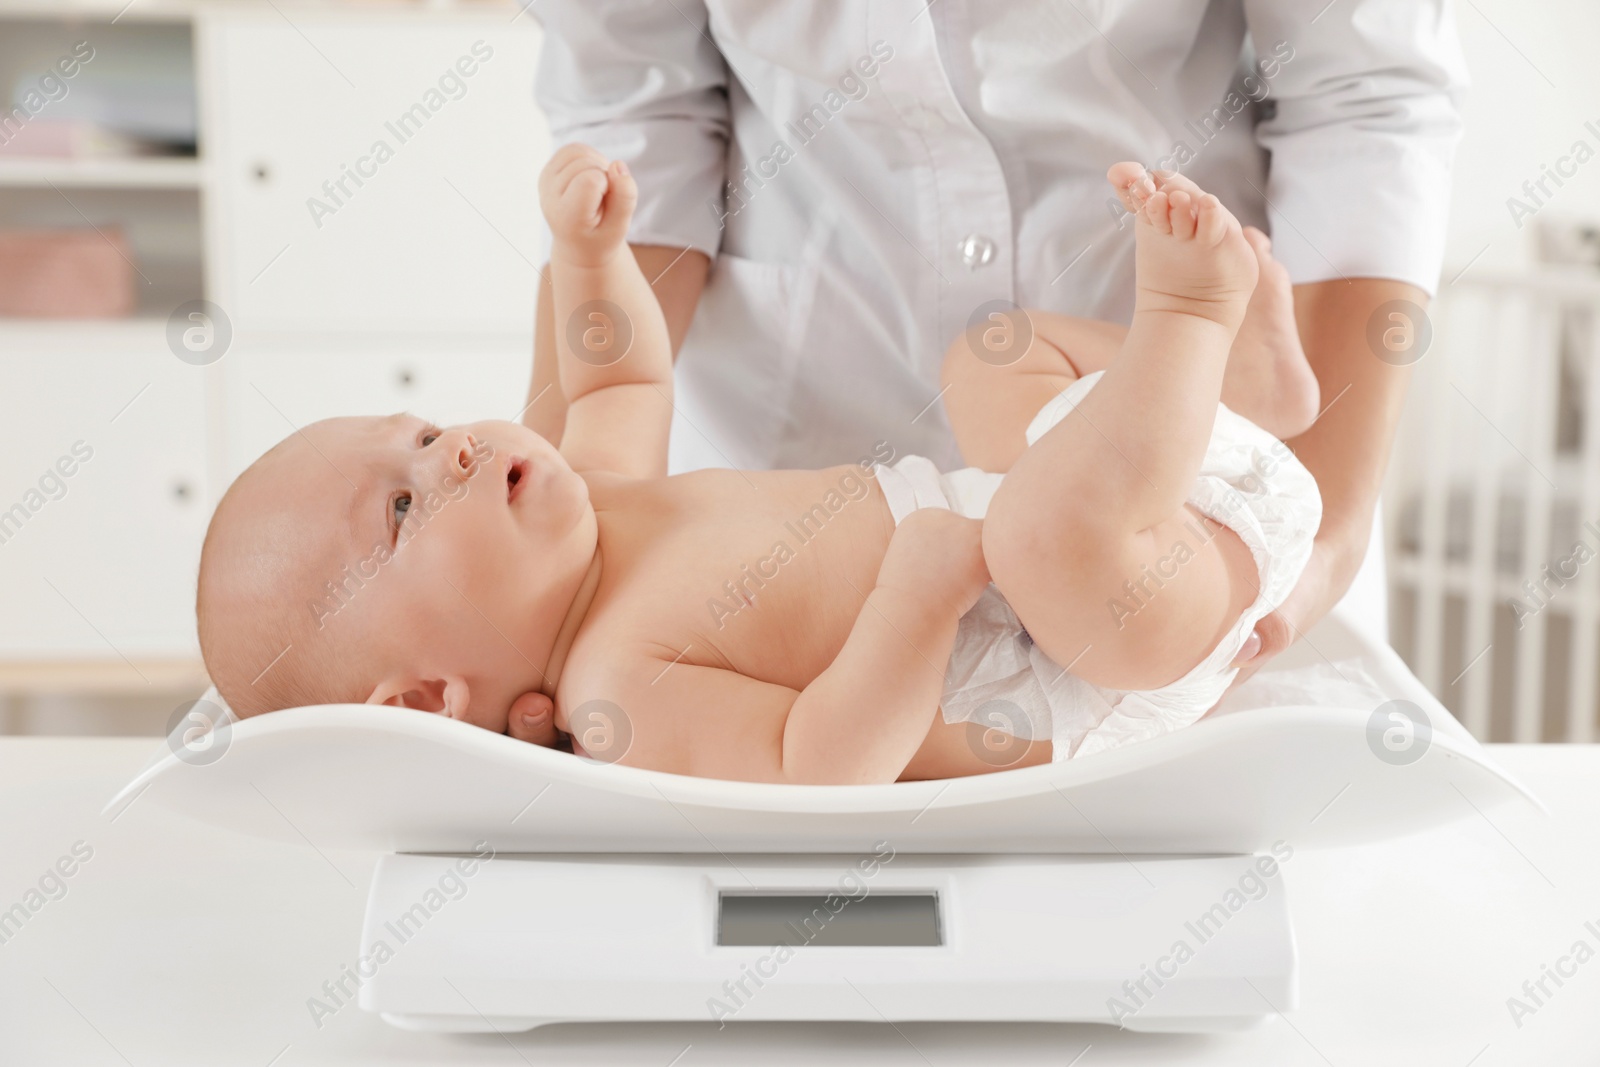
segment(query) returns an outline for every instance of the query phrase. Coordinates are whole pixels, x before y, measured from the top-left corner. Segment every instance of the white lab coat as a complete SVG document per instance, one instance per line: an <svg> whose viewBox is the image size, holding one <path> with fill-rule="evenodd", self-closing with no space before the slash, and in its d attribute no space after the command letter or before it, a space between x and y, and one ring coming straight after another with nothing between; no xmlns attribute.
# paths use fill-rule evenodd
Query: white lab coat
<svg viewBox="0 0 1600 1067"><path fill-rule="evenodd" d="M952 468L961 465L937 393L943 352L984 305L998 301L1126 322L1132 305L1132 229L1119 221L1103 172L1118 159L1177 167L1217 194L1246 222L1264 226L1296 283L1367 275L1404 280L1432 292L1442 262L1451 158L1460 125L1454 99L1466 82L1451 10L1440 0L1060 0L545 0L532 9L546 30L535 89L558 144L581 140L630 165L641 191L630 242L692 247L714 256L714 267L679 358L672 466L813 467L871 457L877 441Z"/></svg>

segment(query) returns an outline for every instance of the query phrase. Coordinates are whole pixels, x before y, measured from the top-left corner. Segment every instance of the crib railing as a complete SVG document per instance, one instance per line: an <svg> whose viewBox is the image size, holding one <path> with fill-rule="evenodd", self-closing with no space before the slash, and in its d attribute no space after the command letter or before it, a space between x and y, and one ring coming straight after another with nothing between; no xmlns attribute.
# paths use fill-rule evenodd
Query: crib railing
<svg viewBox="0 0 1600 1067"><path fill-rule="evenodd" d="M1444 287L1429 312L1435 336L1417 365L1385 489L1392 641L1423 683L1481 740L1594 741L1600 690L1600 341L1600 273L1546 268L1522 274L1471 273Z"/></svg>

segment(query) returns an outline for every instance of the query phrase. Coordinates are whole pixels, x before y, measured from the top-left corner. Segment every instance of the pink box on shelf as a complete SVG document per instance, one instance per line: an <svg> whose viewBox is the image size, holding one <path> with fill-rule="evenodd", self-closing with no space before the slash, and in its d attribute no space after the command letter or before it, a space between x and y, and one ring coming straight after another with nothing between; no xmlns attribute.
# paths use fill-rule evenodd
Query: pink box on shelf
<svg viewBox="0 0 1600 1067"><path fill-rule="evenodd" d="M93 229L30 230L0 230L0 316L43 318L105 318L131 315L135 305L131 250L120 230L110 226L98 232Z"/></svg>

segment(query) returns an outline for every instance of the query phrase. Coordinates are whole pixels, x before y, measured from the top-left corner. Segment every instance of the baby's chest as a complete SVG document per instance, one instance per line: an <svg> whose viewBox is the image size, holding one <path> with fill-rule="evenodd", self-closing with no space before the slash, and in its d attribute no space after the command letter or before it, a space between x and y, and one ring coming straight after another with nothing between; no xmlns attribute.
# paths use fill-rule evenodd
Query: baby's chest
<svg viewBox="0 0 1600 1067"><path fill-rule="evenodd" d="M759 680L801 689L830 664L842 645L875 578L877 567L826 556L818 549L810 556L780 541L728 540L726 531L707 530L690 537L662 536L611 575L614 580L591 614L591 624L573 647L584 678L631 677L645 667L662 672L676 665L730 670Z"/></svg>

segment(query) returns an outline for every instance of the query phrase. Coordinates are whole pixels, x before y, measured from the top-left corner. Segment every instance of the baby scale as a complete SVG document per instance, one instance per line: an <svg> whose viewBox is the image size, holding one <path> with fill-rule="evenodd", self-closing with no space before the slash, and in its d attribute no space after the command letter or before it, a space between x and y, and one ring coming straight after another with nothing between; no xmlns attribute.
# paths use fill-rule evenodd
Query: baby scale
<svg viewBox="0 0 1600 1067"><path fill-rule="evenodd" d="M1301 705L1233 710L1234 700L1189 729L1077 761L952 780L855 787L784 786L705 780L608 765L519 742L436 716L354 705L294 709L233 724L206 764L166 752L111 801L110 811L138 796L240 833L300 844L381 851L358 946L359 1004L397 1026L430 1031L509 1032L558 1021L953 1020L1099 1022L1147 1032L1236 1029L1297 1006L1297 958L1288 892L1295 852L1371 842L1425 830L1505 803L1538 801L1499 769L1388 648L1365 639L1335 613L1260 675L1356 658L1394 707Z"/></svg>

